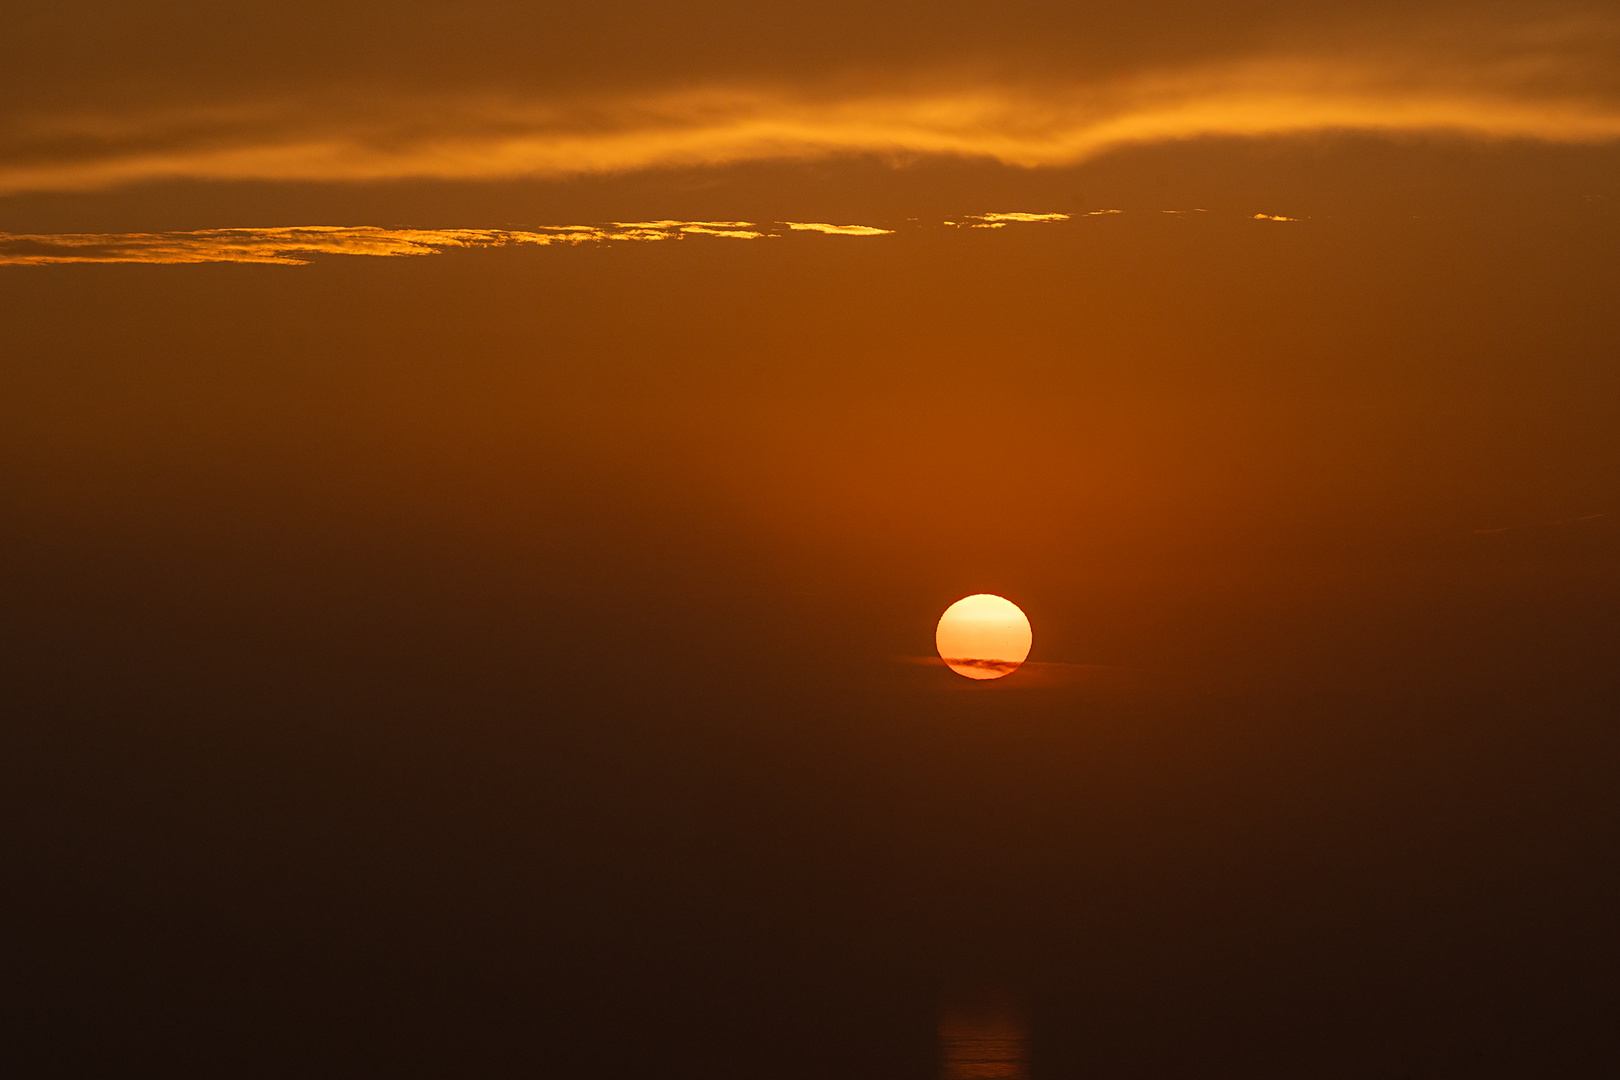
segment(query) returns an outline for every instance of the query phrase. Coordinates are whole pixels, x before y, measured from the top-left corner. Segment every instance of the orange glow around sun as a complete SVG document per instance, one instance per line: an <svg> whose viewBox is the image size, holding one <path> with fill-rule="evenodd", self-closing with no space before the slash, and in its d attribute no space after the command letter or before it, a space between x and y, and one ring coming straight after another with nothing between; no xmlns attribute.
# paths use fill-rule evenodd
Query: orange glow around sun
<svg viewBox="0 0 1620 1080"><path fill-rule="evenodd" d="M1028 656L1032 641L1032 631L1027 617L1016 605L1005 599L991 594L976 594L955 602L941 616L936 631L936 645L940 655L951 670L970 679L985 680L1001 678L1016 670Z"/></svg>

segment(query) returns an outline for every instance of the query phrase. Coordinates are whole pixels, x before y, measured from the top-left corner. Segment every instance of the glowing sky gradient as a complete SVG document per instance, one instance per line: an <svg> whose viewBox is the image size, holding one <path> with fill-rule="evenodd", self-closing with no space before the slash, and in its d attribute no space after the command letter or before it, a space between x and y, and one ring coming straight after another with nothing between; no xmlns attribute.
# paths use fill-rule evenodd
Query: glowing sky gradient
<svg viewBox="0 0 1620 1080"><path fill-rule="evenodd" d="M1572 1078L1620 1076L1620 839L1620 423L1620 12L1605 0L39 0L6 9L0 103L0 843L4 858L4 1077L328 1077L632 1080L1049 1080L1071 1077Z"/></svg>

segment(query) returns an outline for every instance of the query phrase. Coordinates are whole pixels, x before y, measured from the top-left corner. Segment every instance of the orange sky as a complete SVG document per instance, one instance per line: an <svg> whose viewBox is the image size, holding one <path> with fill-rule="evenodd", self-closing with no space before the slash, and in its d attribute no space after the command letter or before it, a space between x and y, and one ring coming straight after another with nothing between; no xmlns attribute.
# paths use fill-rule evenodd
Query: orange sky
<svg viewBox="0 0 1620 1080"><path fill-rule="evenodd" d="M0 102L0 781L21 938L0 941L32 1019L6 1075L121 1075L134 1060L170 1075L538 1075L614 1077L936 1077L940 986L996 988L1028 1019L1029 1076L1587 1076L1613 1072L1615 649L1619 645L1620 23L1602 3L700 3L63 2L9 15ZM981 591L1015 599L1036 628L1030 663L1010 678L971 683L930 662L939 612Z"/></svg>

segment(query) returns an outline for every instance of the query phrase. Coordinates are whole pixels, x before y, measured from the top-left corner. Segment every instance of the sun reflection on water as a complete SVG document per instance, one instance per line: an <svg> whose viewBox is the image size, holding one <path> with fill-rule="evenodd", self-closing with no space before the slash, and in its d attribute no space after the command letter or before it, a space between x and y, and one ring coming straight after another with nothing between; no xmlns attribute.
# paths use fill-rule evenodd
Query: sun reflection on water
<svg viewBox="0 0 1620 1080"><path fill-rule="evenodd" d="M1027 1025L1017 1010L1006 1004L948 1007L942 1010L939 1031L942 1080L1027 1080L1028 1036Z"/></svg>

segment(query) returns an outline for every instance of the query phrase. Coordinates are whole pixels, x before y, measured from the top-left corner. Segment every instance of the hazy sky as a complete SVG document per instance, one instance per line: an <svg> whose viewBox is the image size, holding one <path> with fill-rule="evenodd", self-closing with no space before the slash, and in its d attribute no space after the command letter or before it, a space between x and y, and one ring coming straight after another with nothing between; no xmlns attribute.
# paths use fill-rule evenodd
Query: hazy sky
<svg viewBox="0 0 1620 1080"><path fill-rule="evenodd" d="M1603 1077L1615 1070L1619 631L1620 21L1604 4L1211 4L39 4L8 16L0 99L0 838L8 921L0 996L21 1027L0 1049L16 1076L935 1077L939 1010L988 994L1028 1021L1032 1077ZM1018 602L1034 628L1029 665L978 685L927 662L945 606L984 591Z"/></svg>

